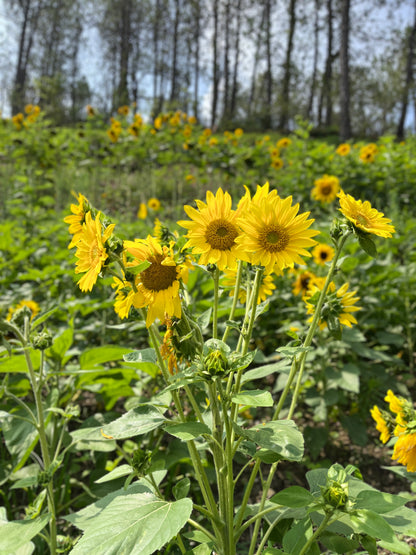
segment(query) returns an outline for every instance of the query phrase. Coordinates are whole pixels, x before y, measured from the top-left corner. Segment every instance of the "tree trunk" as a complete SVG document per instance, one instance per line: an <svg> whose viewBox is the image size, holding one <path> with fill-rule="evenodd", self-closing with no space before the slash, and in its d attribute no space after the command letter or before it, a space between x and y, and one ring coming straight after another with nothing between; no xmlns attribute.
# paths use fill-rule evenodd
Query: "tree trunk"
<svg viewBox="0 0 416 555"><path fill-rule="evenodd" d="M229 62L230 40L230 0L227 0L225 4L225 16L224 31L225 35L224 40L224 89L223 108L222 121L227 125L229 117L230 91L230 73L229 68L230 64Z"/></svg>
<svg viewBox="0 0 416 555"><path fill-rule="evenodd" d="M195 49L194 72L194 94L193 109L195 118L199 120L199 84L200 62L200 29L201 15L200 4L199 0L196 0L195 5L195 32L194 37Z"/></svg>
<svg viewBox="0 0 416 555"><path fill-rule="evenodd" d="M272 125L272 71L271 48L271 0L265 0L265 25L266 59L266 63L265 84L266 94L265 111L263 121L265 129L270 129Z"/></svg>
<svg viewBox="0 0 416 555"><path fill-rule="evenodd" d="M217 57L218 55L218 26L219 28L218 0L213 0L213 14L214 20L213 45L213 86L212 97L211 118L211 122L210 124L211 128L214 128L216 122L217 112L219 85L219 70Z"/></svg>
<svg viewBox="0 0 416 555"><path fill-rule="evenodd" d="M409 95L413 81L413 68L415 56L416 34L416 0L415 0L414 11L414 19L413 26L410 31L408 41L408 45L406 67L405 84L403 92L401 112L396 134L398 140L402 140L405 134L404 129L408 106Z"/></svg>
<svg viewBox="0 0 416 555"><path fill-rule="evenodd" d="M307 119L312 119L313 113L313 108L315 96L316 84L317 71L319 50L318 48L319 44L319 16L320 0L315 0L315 9L314 32L314 50L311 83L310 91L306 113Z"/></svg>
<svg viewBox="0 0 416 555"><path fill-rule="evenodd" d="M171 76L171 83L170 102L172 103L177 100L178 95L177 92L177 71L178 73L177 64L178 42L178 33L180 17L180 5L179 0L175 0L175 13L173 29L172 57Z"/></svg>
<svg viewBox="0 0 416 555"><path fill-rule="evenodd" d="M347 141L351 136L350 109L350 90L349 67L349 42L350 20L350 0L341 0L341 4L340 55L340 137L341 141Z"/></svg>
<svg viewBox="0 0 416 555"><path fill-rule="evenodd" d="M291 69L291 62L293 46L293 40L296 23L296 0L290 0L289 11L289 29L284 66L284 71L282 83L281 111L279 128L283 131L287 131L289 122L290 102L290 91Z"/></svg>
<svg viewBox="0 0 416 555"><path fill-rule="evenodd" d="M334 57L332 52L333 44L333 15L332 0L327 0L327 53L324 74L323 74L321 91L318 109L318 125L321 126L323 122L323 114L324 104L326 109L325 118L325 125L329 127L332 123L332 65Z"/></svg>
<svg viewBox="0 0 416 555"><path fill-rule="evenodd" d="M237 91L238 83L238 71L240 51L241 11L241 0L238 0L236 7L236 30L234 50L235 50L235 57L233 73L232 84L232 88L231 92L229 114L230 112L230 119L234 119L236 110Z"/></svg>
<svg viewBox="0 0 416 555"><path fill-rule="evenodd" d="M132 9L131 0L122 0L120 8L121 8L120 33L120 50L119 81L116 98L116 103L120 106L129 104L128 80L129 68L129 61L131 50L131 11Z"/></svg>

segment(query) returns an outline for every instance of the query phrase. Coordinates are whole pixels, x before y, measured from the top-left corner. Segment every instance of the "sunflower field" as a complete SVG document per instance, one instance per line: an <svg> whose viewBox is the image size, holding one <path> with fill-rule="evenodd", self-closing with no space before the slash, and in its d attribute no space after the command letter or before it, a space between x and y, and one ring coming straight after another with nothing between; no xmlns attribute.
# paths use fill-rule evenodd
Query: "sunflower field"
<svg viewBox="0 0 416 555"><path fill-rule="evenodd" d="M25 553L223 555L415 554L416 550L416 420L415 400L416 216L413 197L416 186L416 138L399 143L392 137L340 144L312 137L310 124L300 119L290 136L244 134L243 128L216 134L182 112L165 113L150 122L126 105L109 121L89 105L86 120L75 128L55 128L37 106L27 105L24 113L0 121L0 399L1 456L0 461L0 554Z"/></svg>

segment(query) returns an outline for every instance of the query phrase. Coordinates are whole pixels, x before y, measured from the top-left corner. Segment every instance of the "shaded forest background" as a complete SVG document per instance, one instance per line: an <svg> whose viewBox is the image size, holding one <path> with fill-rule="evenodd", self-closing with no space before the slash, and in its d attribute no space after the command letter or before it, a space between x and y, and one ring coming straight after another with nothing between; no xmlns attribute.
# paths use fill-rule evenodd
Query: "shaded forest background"
<svg viewBox="0 0 416 555"><path fill-rule="evenodd" d="M195 116L204 124L214 129L240 127L253 131L276 130L284 132L293 128L295 116L299 116L312 122L317 133L338 135L343 141L351 137L368 137L392 133L402 138L407 131L415 132L416 92L414 77L416 33L416 0L3 0L2 15L5 29L1 46L3 54L0 64L1 101L9 106L12 114L22 111L26 103L39 104L56 125L71 124L86 118L85 105L91 104L107 117L120 106L134 103L147 117L155 117L159 112L179 109Z"/></svg>

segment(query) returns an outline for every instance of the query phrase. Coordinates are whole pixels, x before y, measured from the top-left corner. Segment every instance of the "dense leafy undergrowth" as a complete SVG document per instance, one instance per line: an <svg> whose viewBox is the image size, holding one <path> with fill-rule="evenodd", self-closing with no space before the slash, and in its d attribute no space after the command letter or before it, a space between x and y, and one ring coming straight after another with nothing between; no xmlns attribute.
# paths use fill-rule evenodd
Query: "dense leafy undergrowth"
<svg viewBox="0 0 416 555"><path fill-rule="evenodd" d="M131 115L121 115L109 125L96 114L76 129L56 129L40 115L18 125L4 119L0 124L0 188L2 217L0 223L0 316L8 321L22 300L36 313L32 327L51 343L43 350L31 349L30 356L35 374L42 367L49 377L41 391L47 437L58 456L53 470L59 547L67 552L79 534L70 522L82 527L81 517L62 519L123 486L126 474L126 463L137 451L137 442L129 438L116 441L104 433L92 440L87 430L99 428L137 406L155 399L166 385L151 354L139 360L122 358L131 352L148 348L146 327L139 310L134 310L128 320L121 320L114 310L115 292L111 287L112 277L105 274L90 293L82 293L77 286L69 234L63 219L69 212L72 190L87 196L90 202L115 222L119 238L131 240L154 233L155 222L174 233L180 229L175 220L185 217L183 206L220 186L235 198L267 181L283 197L290 196L315 218L316 240L326 248L331 244L331 222L339 213L336 197L339 188L384 212L394 223L396 231L392 239L375 241L378 253L363 250L357 242L348 242L338 265L336 277L359 295L358 324L329 340L328 328L318 333L305 365L297 412L293 415L305 435L305 468L313 469L330 452L339 437L347 437L350 447L362 453L374 438L370 409L382 401L389 388L406 398L415 397L415 361L416 255L415 251L416 219L413 196L416 185L415 137L399 144L387 136L374 143L335 145L311 139L305 122L289 137L247 136L240 130L213 135L182 114L163 115L150 125ZM2 440L0 470L3 521L43 519L49 481L39 463L39 435L25 413L22 401L34 412L35 400L25 364L25 353L18 347L12 333L3 328L0 355ZM306 305L302 298L313 276L326 276L325 258L317 252L302 265L273 276L274 289L256 325L249 347L255 355L250 369L271 367L285 360L284 345L303 336L307 329ZM186 496L192 463L180 435L166 437L156 425L139 443L141 453L153 452L154 492L163 478L163 496L179 500ZM195 267L188 277L187 290L194 314L208 314L216 289L210 274L202 267ZM284 388L286 373L264 372L255 388L269 391L275 400ZM241 412L241 420L253 426L267 419L271 410L259 402ZM220 283L218 313L221 334L225 329L223 318L231 307L230 286ZM44 536L30 534L38 553L46 552ZM181 553L180 543L171 541L165 553ZM336 542L328 541L325 553L337 553ZM244 454L237 453L235 464L240 469L245 463ZM196 500L202 505L201 491L191 483ZM213 468L207 461L207 477L214 482ZM235 317L243 315L243 305L237 305ZM107 481L109 471L120 472ZM351 540L350 553L359 546ZM189 550L195 537L188 534ZM183 497L177 490L182 487L187 490ZM238 336L229 341L234 348Z"/></svg>

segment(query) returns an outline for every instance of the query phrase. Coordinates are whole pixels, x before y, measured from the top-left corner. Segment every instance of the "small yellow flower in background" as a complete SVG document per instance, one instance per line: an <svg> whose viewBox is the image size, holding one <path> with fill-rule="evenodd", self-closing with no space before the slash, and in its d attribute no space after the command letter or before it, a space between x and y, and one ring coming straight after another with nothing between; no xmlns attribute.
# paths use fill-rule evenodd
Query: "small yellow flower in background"
<svg viewBox="0 0 416 555"><path fill-rule="evenodd" d="M218 139L215 137L211 137L209 141L209 146L216 146L218 143Z"/></svg>
<svg viewBox="0 0 416 555"><path fill-rule="evenodd" d="M147 215L147 207L145 203L140 203L140 205L137 214L137 218L142 220L146 219Z"/></svg>
<svg viewBox="0 0 416 555"><path fill-rule="evenodd" d="M276 288L273 279L273 275L269 274L263 274L258 297L257 304L259 304L267 299L267 297L271 296ZM236 281L237 270L233 268L233 270L225 268L224 273L224 277L222 281L222 286L232 288L228 296L234 296L234 289ZM247 292L243 282L239 290L238 294L238 298L241 303L245 304L247 300Z"/></svg>
<svg viewBox="0 0 416 555"><path fill-rule="evenodd" d="M388 426L387 421L383 416L378 406L375 405L371 411L371 415L376 422L377 423L376 428L380 433L380 440L385 444L390 438L391 434Z"/></svg>
<svg viewBox="0 0 416 555"><path fill-rule="evenodd" d="M136 113L134 116L134 121L135 125L139 126L140 128L143 124L143 119L140 113Z"/></svg>
<svg viewBox="0 0 416 555"><path fill-rule="evenodd" d="M237 220L238 213L232 209L232 199L230 195L219 187L215 196L210 190L206 194L206 203L196 199L197 209L185 204L184 209L190 220L182 220L177 223L188 230L187 236L188 240L183 248L191 248L194 255L200 255L199 261L200 265L216 264L221 271L227 268L235 268L237 263L237 256L239 248L236 242L239 232Z"/></svg>
<svg viewBox="0 0 416 555"><path fill-rule="evenodd" d="M131 306L138 308L147 308L146 326L149 327L157 318L163 322L168 317L181 318L180 280L187 282L188 267L186 263L178 264L175 260L171 247L160 245L157 239L148 236L146 240L124 241L124 250L132 256L134 260L129 264L135 266L146 261L150 264L147 268L135 276L135 291L129 282L122 282L116 278L114 287L117 287L117 299L115 305L116 312L122 318L127 317Z"/></svg>
<svg viewBox="0 0 416 555"><path fill-rule="evenodd" d="M159 116L155 118L154 123L154 128L158 130L160 130L162 128L163 124L163 120L161 116Z"/></svg>
<svg viewBox="0 0 416 555"><path fill-rule="evenodd" d="M35 107L31 104L27 104L24 109L25 113L27 114L31 114L33 110L33 107Z"/></svg>
<svg viewBox="0 0 416 555"><path fill-rule="evenodd" d="M280 156L280 150L276 147L270 147L269 150L271 158L276 158Z"/></svg>
<svg viewBox="0 0 416 555"><path fill-rule="evenodd" d="M271 198L270 193L267 197L262 198L257 202L251 202L249 208L243 211L238 221L244 233L239 236L236 240L241 248L241 259L256 265L264 266L266 274L276 270L279 272L286 267L293 267L295 263L303 265L304 261L301 256L311 256L306 248L314 246L317 242L311 238L318 234L317 230L308 229L315 220L309 218L310 212L298 214L299 204L292 206L292 196L282 199L277 196Z"/></svg>
<svg viewBox="0 0 416 555"><path fill-rule="evenodd" d="M297 277L292 286L293 294L296 295L302 294L302 297L307 293L312 286L313 282L317 276L311 272L306 270L299 273Z"/></svg>
<svg viewBox="0 0 416 555"><path fill-rule="evenodd" d="M212 130L209 128L205 128L203 132L203 136L206 137L210 137L212 134Z"/></svg>
<svg viewBox="0 0 416 555"><path fill-rule="evenodd" d="M275 157L277 158L272 158L271 165L272 168L277 170L281 169L284 165L283 160L279 157Z"/></svg>
<svg viewBox="0 0 416 555"><path fill-rule="evenodd" d="M111 127L115 129L121 129L121 122L115 118L111 117L110 119Z"/></svg>
<svg viewBox="0 0 416 555"><path fill-rule="evenodd" d="M19 113L13 116L12 118L12 122L15 126L17 130L20 130L22 127L24 119L24 117L23 113L19 112Z"/></svg>
<svg viewBox="0 0 416 555"><path fill-rule="evenodd" d="M26 300L26 299L21 301L14 307L10 307L8 311L8 314L6 318L9 322L11 320L14 313L25 306L29 308L31 312L31 321L40 311L40 309L39 304L32 300Z"/></svg>
<svg viewBox="0 0 416 555"><path fill-rule="evenodd" d="M362 162L367 163L372 163L375 159L375 157L379 150L376 144L375 143L371 143L362 147L361 147L359 157Z"/></svg>
<svg viewBox="0 0 416 555"><path fill-rule="evenodd" d="M180 125L181 121L181 116L180 112L177 112L175 115L170 118L169 123L171 126L176 127Z"/></svg>
<svg viewBox="0 0 416 555"><path fill-rule="evenodd" d="M149 209L156 211L160 210L161 206L161 205L160 201L156 198L153 197L148 200L147 205Z"/></svg>
<svg viewBox="0 0 416 555"><path fill-rule="evenodd" d="M331 246L324 244L318 244L312 251L312 255L315 263L319 265L325 265L325 263L332 260L334 256L335 252Z"/></svg>
<svg viewBox="0 0 416 555"><path fill-rule="evenodd" d="M185 142L185 143L182 144L182 148L185 150L189 150L189 144Z"/></svg>
<svg viewBox="0 0 416 555"><path fill-rule="evenodd" d="M80 193L77 195L74 191L72 193L78 201L78 205L74 204L71 204L70 209L73 215L66 216L63 221L69 225L69 231L73 236L71 241L68 247L70 249L75 246L79 238L83 231L82 223L83 224L85 220L86 212L90 210L88 201L85 196Z"/></svg>
<svg viewBox="0 0 416 555"><path fill-rule="evenodd" d="M240 138L244 133L243 129L239 128L237 128L236 130L235 128L234 135L238 138Z"/></svg>
<svg viewBox="0 0 416 555"><path fill-rule="evenodd" d="M345 156L349 154L351 149L351 148L350 144L346 143L343 143L338 146L336 150L336 153L341 156Z"/></svg>
<svg viewBox="0 0 416 555"><path fill-rule="evenodd" d="M129 106L127 105L122 105L124 106L120 106L117 111L119 115L126 116L129 114L130 110Z"/></svg>
<svg viewBox="0 0 416 555"><path fill-rule="evenodd" d="M416 472L416 433L402 433L398 438L394 446L392 458L394 460L405 466L408 472Z"/></svg>
<svg viewBox="0 0 416 555"><path fill-rule="evenodd" d="M190 125L186 125L183 130L183 133L184 137L189 138L192 134L192 127Z"/></svg>
<svg viewBox="0 0 416 555"><path fill-rule="evenodd" d="M285 137L276 142L276 146L279 148L287 148L291 143L292 142L290 138Z"/></svg>
<svg viewBox="0 0 416 555"><path fill-rule="evenodd" d="M108 129L107 130L107 134L110 139L113 143L116 143L118 141L121 131L121 127L115 126L114 125Z"/></svg>
<svg viewBox="0 0 416 555"><path fill-rule="evenodd" d="M87 116L89 117L93 117L95 115L95 111L93 107L91 105L87 105L86 108Z"/></svg>
<svg viewBox="0 0 416 555"><path fill-rule="evenodd" d="M189 116L188 119L189 124L194 125L197 123L197 120L195 116Z"/></svg>
<svg viewBox="0 0 416 555"><path fill-rule="evenodd" d="M134 123L132 123L128 128L128 133L136 137L139 135L140 131L140 126Z"/></svg>
<svg viewBox="0 0 416 555"><path fill-rule="evenodd" d="M322 311L319 326L321 330L328 326L327 322L331 317L338 319L340 325L350 327L358 322L352 314L353 313L362 309L354 305L360 298L355 296L356 291L348 291L349 284L346 283L337 289L334 282L331 282L328 288L325 303L328 311ZM317 295L323 288L325 279L319 280L316 279L306 294L303 299L307 307L307 314L312 315L309 321L311 321L315 310L315 303L311 301L316 299Z"/></svg>
<svg viewBox="0 0 416 555"><path fill-rule="evenodd" d="M91 291L108 256L106 249L104 245L111 235L116 224L109 225L103 232L102 225L100 221L100 212L93 221L90 210L85 215L85 221L82 225L82 230L77 242L77 249L75 256L79 259L76 263L75 273L85 273L78 282L79 287L83 292Z"/></svg>
<svg viewBox="0 0 416 555"><path fill-rule="evenodd" d="M335 176L325 174L323 177L318 179L314 181L314 187L311 193L313 199L326 203L329 203L335 200L340 189L339 179Z"/></svg>
<svg viewBox="0 0 416 555"><path fill-rule="evenodd" d="M350 195L345 193L341 190L338 196L341 208L339 209L344 216L356 227L368 233L374 234L381 237L387 238L392 237L392 235L395 231L390 219L384 217L384 214L378 211L367 201L356 200Z"/></svg>
<svg viewBox="0 0 416 555"><path fill-rule="evenodd" d="M39 116L39 115L41 111L40 107L38 105L34 105L32 111L32 115L36 116L35 117Z"/></svg>
<svg viewBox="0 0 416 555"><path fill-rule="evenodd" d="M185 180L189 182L195 181L196 180L195 176L191 174L187 174L185 177Z"/></svg>

